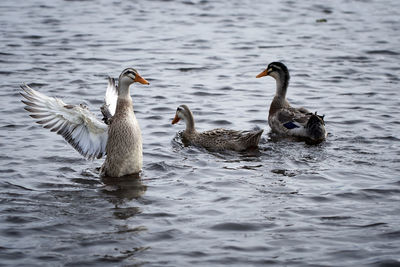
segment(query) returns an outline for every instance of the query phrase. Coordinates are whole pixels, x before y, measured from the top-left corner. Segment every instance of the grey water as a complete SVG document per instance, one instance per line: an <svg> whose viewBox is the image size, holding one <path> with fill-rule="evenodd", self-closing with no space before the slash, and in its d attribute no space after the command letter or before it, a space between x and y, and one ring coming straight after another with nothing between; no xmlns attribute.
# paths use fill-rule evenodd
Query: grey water
<svg viewBox="0 0 400 267"><path fill-rule="evenodd" d="M19 1L1 0L0 8L0 266L400 266L400 152L399 148L400 2L393 0L274 1L222 0L139 1L101 0L73 1ZM19 85L24 81L46 95L59 97L69 104L87 103L91 111L99 115L109 75L116 78L125 67L135 67L151 86L132 85L132 94L136 115L142 129L144 148L144 166L141 178L100 179L97 172L103 160L86 161L60 137L35 123L22 107ZM287 97L294 106L303 106L324 115L329 138L318 146L270 137L267 119L269 105L275 92L275 82L271 77L255 78L271 61L283 61L292 73ZM176 134L184 128L184 124L170 125L176 109L179 104L186 104L193 110L198 130L217 128L242 129L260 128L265 130L258 150L244 153L228 152L219 153L183 146Z"/></svg>

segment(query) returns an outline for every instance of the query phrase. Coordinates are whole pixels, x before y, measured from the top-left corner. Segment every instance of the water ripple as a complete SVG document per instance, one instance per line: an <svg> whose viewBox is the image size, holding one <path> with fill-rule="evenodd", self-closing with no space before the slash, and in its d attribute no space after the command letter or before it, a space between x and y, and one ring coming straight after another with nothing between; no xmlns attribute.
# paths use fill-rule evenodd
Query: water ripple
<svg viewBox="0 0 400 267"><path fill-rule="evenodd" d="M193 0L175 1L156 0L139 3L128 1L5 1L1 7L0 26L0 103L0 162L0 261L3 265L129 266L134 265L163 266L266 266L397 266L399 262L398 204L400 189L399 170L399 100L398 96L399 66L398 1L368 1L328 3L310 3L306 1L276 1L273 5L262 2ZM134 67L151 82L151 86L133 85L131 93L143 138L144 165L142 174L115 179L108 177L98 178L102 160L86 161L58 136L36 125L24 110L18 87L24 81L42 93L62 98L66 103L86 103L98 117L107 83L106 76L117 77L125 67ZM271 76L256 80L256 75L272 61L282 61L289 67L291 79L287 94L289 102L326 115L327 140L316 147L269 133L268 118L269 105L274 95L276 83ZM213 152L183 144L180 137L184 124L171 126L176 107L184 103L192 107L198 131L221 127L233 129L264 129L259 149L245 153Z"/></svg>

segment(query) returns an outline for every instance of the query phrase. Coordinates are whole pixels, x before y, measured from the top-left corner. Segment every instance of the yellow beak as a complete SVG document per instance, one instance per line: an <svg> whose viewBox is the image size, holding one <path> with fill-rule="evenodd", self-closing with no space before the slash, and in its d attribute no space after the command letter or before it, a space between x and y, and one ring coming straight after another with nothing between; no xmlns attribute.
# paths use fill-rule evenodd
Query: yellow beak
<svg viewBox="0 0 400 267"><path fill-rule="evenodd" d="M138 74L135 76L135 80L133 81L138 82L142 84L148 84L146 85L150 84L150 83Z"/></svg>
<svg viewBox="0 0 400 267"><path fill-rule="evenodd" d="M268 69L266 69L260 73L256 76L256 78L260 78L264 76L267 76L268 74Z"/></svg>
<svg viewBox="0 0 400 267"><path fill-rule="evenodd" d="M172 122L172 124L177 124L175 123L179 122L180 119L177 114L176 114Z"/></svg>

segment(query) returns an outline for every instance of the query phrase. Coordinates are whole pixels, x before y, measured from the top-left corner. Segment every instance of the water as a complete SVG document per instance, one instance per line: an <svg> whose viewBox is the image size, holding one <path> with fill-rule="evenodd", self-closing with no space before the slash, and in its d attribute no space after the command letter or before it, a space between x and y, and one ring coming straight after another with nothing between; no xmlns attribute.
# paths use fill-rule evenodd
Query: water
<svg viewBox="0 0 400 267"><path fill-rule="evenodd" d="M247 266L265 265L288 266L398 266L400 262L400 178L399 120L400 1L335 1L319 4L313 1L105 1L15 1L3 0L0 5L0 158L0 266ZM141 179L101 180L97 174L103 160L86 161L61 138L35 124L23 109L18 85L24 81L45 94L62 97L66 103L77 104L85 101L93 112L99 113L109 74L116 78L125 67L135 67L151 86L134 85L132 93L136 114L142 129L144 146L144 171ZM269 63L281 59L289 67L292 77L287 96L294 106L304 106L325 116L329 135L327 141L316 147L268 137L267 114L275 89L273 78L254 79ZM259 150L247 153L210 153L201 149L183 146L175 134L185 126L170 124L176 107L185 103L193 110L199 131L215 128L251 129L257 126L266 129Z"/></svg>

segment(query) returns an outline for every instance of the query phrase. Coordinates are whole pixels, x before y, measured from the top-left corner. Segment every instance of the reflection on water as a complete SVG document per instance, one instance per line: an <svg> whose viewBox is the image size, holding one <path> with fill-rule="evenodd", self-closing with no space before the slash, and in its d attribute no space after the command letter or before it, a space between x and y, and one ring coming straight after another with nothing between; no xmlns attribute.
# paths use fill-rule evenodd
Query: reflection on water
<svg viewBox="0 0 400 267"><path fill-rule="evenodd" d="M115 178L117 177L102 177L101 180L104 185L101 191L106 194L115 197L115 201L112 202L117 206L125 201L127 201L140 198L147 190L147 186L143 184L143 182L141 178L141 174L134 174L132 175L128 175L121 177Z"/></svg>
<svg viewBox="0 0 400 267"><path fill-rule="evenodd" d="M335 1L317 4L309 1L277 1L272 4L261 1L103 1L4 1L0 7L0 131L0 263L6 266L26 265L105 266L213 266L217 265L258 266L395 266L399 264L399 166L398 123L400 100L398 92L400 50L399 19L400 1ZM149 87L132 87L134 108L143 133L144 165L141 177L99 178L98 172L103 160L86 161L58 136L36 125L23 108L18 85L24 81L45 94L60 97L68 104L86 103L92 112L98 114L109 76L116 77L125 67L135 67L151 82ZM254 78L269 62L284 61L290 70L291 80L287 95L291 104L324 114L329 135L326 142L313 146L270 135L267 120L269 105L275 92L275 82L272 78L261 80ZM246 152L210 152L204 149L184 145L179 137L179 129L170 124L177 106L182 103L193 106L198 131L221 127L233 129L265 129L258 150Z"/></svg>

